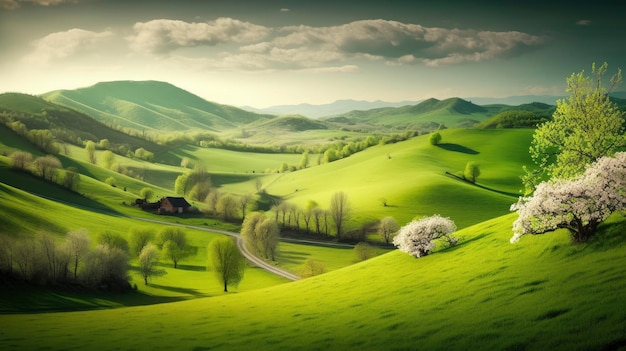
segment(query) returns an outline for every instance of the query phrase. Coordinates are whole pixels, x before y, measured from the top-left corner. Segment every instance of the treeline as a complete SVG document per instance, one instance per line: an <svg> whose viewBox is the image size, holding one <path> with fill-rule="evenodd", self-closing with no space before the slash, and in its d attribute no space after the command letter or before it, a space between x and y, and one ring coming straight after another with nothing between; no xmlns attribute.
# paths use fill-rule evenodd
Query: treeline
<svg viewBox="0 0 626 351"><path fill-rule="evenodd" d="M31 153L23 151L16 151L9 155L12 169L20 171L28 172L47 181L58 184L72 191L78 191L81 178L78 170L74 167L69 167L63 171L61 161L56 157L52 155L41 156L34 159Z"/></svg>
<svg viewBox="0 0 626 351"><path fill-rule="evenodd" d="M60 242L50 234L39 234L32 238L14 238L7 235L0 235L0 272L4 275L36 284L54 286L58 285L75 284L92 289L99 289L111 291L128 291L132 289L128 281L128 254L121 248L105 243L92 247L91 241L85 229L67 233L64 241Z"/></svg>
<svg viewBox="0 0 626 351"><path fill-rule="evenodd" d="M522 128L535 128L539 125L550 120L552 115L548 112L542 112L519 110L508 110L500 113L480 123L475 127L485 129Z"/></svg>

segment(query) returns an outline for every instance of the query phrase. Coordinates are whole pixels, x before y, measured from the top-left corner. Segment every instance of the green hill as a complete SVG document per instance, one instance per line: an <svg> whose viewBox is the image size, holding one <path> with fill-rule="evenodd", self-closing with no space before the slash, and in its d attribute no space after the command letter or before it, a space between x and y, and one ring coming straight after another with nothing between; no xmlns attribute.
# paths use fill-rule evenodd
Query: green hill
<svg viewBox="0 0 626 351"><path fill-rule="evenodd" d="M72 347L93 350L138 350L161 349L196 350L231 350L248 349L252 344L256 350L288 349L293 350L392 350L424 349L431 350L592 350L617 350L625 346L626 298L625 243L622 234L626 228L624 219L615 218L612 223L601 227L599 237L588 244L572 246L564 231L525 239L515 245L509 243L514 215L508 215L467 228L456 233L461 240L459 246L418 259L397 251L327 274L275 287L231 295L158 305L85 312L0 315L0 346L3 350L44 348L55 351Z"/></svg>
<svg viewBox="0 0 626 351"><path fill-rule="evenodd" d="M230 106L210 102L168 83L155 81L115 81L98 83L93 86L74 90L62 90L50 92L43 95L44 99L81 111L107 124L137 130L168 131L183 131L197 129L216 131L229 129L261 119L268 119L274 116L253 113Z"/></svg>
<svg viewBox="0 0 626 351"><path fill-rule="evenodd" d="M401 223L406 223L416 216L439 214L450 217L461 227L473 224L507 213L523 187L519 178L524 164L532 164L528 152L533 130L495 130L457 129L440 131L443 137L441 146L431 146L426 135L393 144L376 146L343 159L298 171L269 177L264 189L270 194L304 208L310 200L317 202L321 208L327 208L332 194L339 191L346 192L352 205L354 215L349 226L354 230L364 223L379 220L386 216L392 216ZM447 174L462 171L469 160L478 163L482 173L475 186ZM236 191L234 184L224 189ZM384 197L388 206L381 204Z"/></svg>
<svg viewBox="0 0 626 351"><path fill-rule="evenodd" d="M120 131L113 129L85 114L72 109L45 100L37 96L15 93L0 94L0 111L4 119L21 122L29 129L44 129L51 130L56 137L67 142L77 143L81 140L91 140L96 142L102 139L108 139L112 144L121 145L126 145L131 148L143 147L152 151L157 151L160 147L146 140L131 136Z"/></svg>
<svg viewBox="0 0 626 351"><path fill-rule="evenodd" d="M432 98L424 101L416 105L411 105L395 108L382 108L365 111L354 111L322 119L332 122L355 125L370 125L379 127L384 126L388 128L406 128L419 129L425 126L438 125L442 124L448 127L469 127L485 119L494 112L494 108L479 106L459 98L451 98L443 100L439 100Z"/></svg>

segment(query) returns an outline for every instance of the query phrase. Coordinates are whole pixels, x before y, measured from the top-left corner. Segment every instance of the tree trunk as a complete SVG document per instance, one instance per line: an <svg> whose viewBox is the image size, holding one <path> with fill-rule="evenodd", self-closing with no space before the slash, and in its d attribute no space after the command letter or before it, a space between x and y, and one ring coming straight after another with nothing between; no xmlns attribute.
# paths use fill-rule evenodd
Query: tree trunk
<svg viewBox="0 0 626 351"><path fill-rule="evenodd" d="M228 292L227 287L227 283L225 280L224 285L224 292Z"/></svg>
<svg viewBox="0 0 626 351"><path fill-rule="evenodd" d="M148 285L148 282L147 277L144 277L144 281L145 285Z"/></svg>

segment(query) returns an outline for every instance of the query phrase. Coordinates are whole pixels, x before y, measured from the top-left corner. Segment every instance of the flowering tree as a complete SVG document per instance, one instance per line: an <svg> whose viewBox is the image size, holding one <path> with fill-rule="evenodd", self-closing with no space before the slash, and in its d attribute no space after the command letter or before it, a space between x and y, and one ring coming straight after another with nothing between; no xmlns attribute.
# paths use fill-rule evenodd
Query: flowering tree
<svg viewBox="0 0 626 351"><path fill-rule="evenodd" d="M519 217L513 224L514 234L510 241L514 244L524 234L540 234L560 228L565 228L569 230L575 243L587 241L594 233L598 225L614 212L626 209L626 152L621 152L612 157L602 157L594 163L581 175L569 180L556 179L540 183L533 196L521 197L517 203L511 206L511 210L519 212Z"/></svg>
<svg viewBox="0 0 626 351"><path fill-rule="evenodd" d="M425 217L419 220L413 221L402 227L397 236L393 239L393 244L398 247L401 251L405 252L417 258L428 255L435 245L434 240L443 236L447 238L450 244L456 243L456 239L448 235L456 230L456 226L453 221L448 218L444 218L439 215L434 215L430 217Z"/></svg>

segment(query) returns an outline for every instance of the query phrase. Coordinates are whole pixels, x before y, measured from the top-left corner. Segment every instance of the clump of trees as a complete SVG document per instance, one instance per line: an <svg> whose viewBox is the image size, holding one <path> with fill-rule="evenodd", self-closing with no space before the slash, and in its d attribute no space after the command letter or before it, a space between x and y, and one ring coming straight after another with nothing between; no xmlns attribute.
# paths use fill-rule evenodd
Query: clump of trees
<svg viewBox="0 0 626 351"><path fill-rule="evenodd" d="M228 292L228 286L237 286L243 278L246 265L246 260L237 247L234 241L228 237L221 237L213 240L209 243L208 250L208 258L207 270L213 272L224 288L224 292Z"/></svg>
<svg viewBox="0 0 626 351"><path fill-rule="evenodd" d="M279 240L280 232L279 226L274 219L268 218L262 213L256 212L247 216L242 224L241 235L244 239L246 247L258 256L274 261Z"/></svg>
<svg viewBox="0 0 626 351"><path fill-rule="evenodd" d="M178 262L191 254L191 248L188 244L186 234L182 229L175 227L165 227L159 232L158 247L162 252L163 256L172 261L174 268L177 268Z"/></svg>
<svg viewBox="0 0 626 351"><path fill-rule="evenodd" d="M311 277L325 273L327 271L326 267L323 262L312 258L308 258L304 263L301 270L300 276L303 278Z"/></svg>
<svg viewBox="0 0 626 351"><path fill-rule="evenodd" d="M80 284L88 288L119 291L127 291L131 289L128 279L128 255L124 250L104 243L91 248L91 242L86 230L82 229L68 233L63 241L58 240L52 235L45 233L38 234L33 238L17 238L6 235L0 235L0 273L37 284L50 285L69 284Z"/></svg>
<svg viewBox="0 0 626 351"><path fill-rule="evenodd" d="M80 184L80 175L75 167L68 167L67 170L61 171L62 165L59 159L52 155L41 156L33 159L32 154L24 151L15 151L9 155L11 162L11 168L20 171L28 172L49 182L55 183L73 191L77 191Z"/></svg>
<svg viewBox="0 0 626 351"><path fill-rule="evenodd" d="M405 252L417 258L427 255L435 248L435 240L443 237L451 247L457 243L457 239L449 234L456 232L456 226L453 221L448 218L441 217L440 215L434 215L429 217L425 217L411 222L401 228L398 234L393 240L393 244L398 247L401 251Z"/></svg>
<svg viewBox="0 0 626 351"><path fill-rule="evenodd" d="M626 209L626 152L619 152L613 157L603 157L588 167L584 173L571 179L562 179L556 178L539 184L532 196L521 197L516 204L512 205L511 210L518 212L519 216L513 225L514 234L510 242L517 242L524 234L540 234L562 228L568 229L574 243L586 242L595 232L599 224L614 212Z"/></svg>

